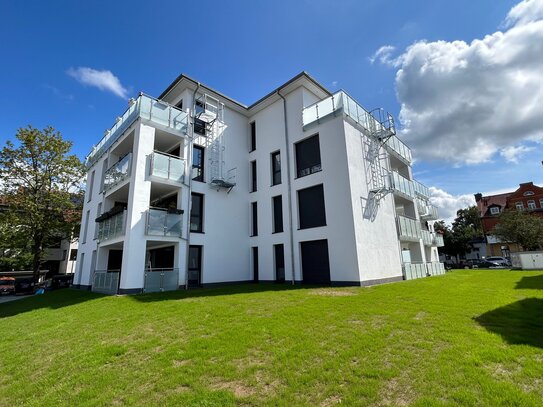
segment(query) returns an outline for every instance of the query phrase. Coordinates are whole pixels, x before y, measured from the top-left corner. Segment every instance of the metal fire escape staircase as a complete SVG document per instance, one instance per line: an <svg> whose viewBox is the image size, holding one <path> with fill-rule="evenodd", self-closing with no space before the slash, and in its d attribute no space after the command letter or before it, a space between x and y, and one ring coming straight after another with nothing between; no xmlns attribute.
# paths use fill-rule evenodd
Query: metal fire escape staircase
<svg viewBox="0 0 543 407"><path fill-rule="evenodd" d="M236 168L232 168L227 171L225 169L225 150L224 131L226 127L223 120L224 112L224 104L217 99L207 94L203 94L196 99L194 109L195 113L195 117L205 123L205 147L207 152L208 160L209 186L219 189L224 188L229 193L236 184Z"/></svg>
<svg viewBox="0 0 543 407"><path fill-rule="evenodd" d="M368 124L368 137L365 143L366 147L366 157L369 191L363 215L366 219L373 221L377 214L380 202L385 196L393 191L393 178L388 166L387 160L388 156L383 147L389 138L396 134L394 119L389 113L385 113L383 109L379 108L369 113Z"/></svg>

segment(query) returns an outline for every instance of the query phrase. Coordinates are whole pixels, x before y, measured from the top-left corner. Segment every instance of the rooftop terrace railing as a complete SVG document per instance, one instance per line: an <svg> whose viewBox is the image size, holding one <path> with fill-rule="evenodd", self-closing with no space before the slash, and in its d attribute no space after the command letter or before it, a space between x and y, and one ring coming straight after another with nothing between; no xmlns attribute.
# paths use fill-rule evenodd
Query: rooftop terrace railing
<svg viewBox="0 0 543 407"><path fill-rule="evenodd" d="M99 159L136 119L141 118L162 126L180 134L186 134L188 123L188 114L165 102L141 93L136 100L131 99L127 110L117 119L115 123L106 133L99 143L93 147L92 151L87 156L85 160L86 167L90 167Z"/></svg>

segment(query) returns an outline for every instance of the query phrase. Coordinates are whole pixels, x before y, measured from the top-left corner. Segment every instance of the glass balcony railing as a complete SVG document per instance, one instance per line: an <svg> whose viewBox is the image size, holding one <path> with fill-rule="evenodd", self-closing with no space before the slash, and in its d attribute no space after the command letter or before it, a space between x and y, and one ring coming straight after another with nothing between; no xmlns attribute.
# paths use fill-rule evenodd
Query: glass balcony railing
<svg viewBox="0 0 543 407"><path fill-rule="evenodd" d="M150 208L147 214L146 234L152 236L162 236L181 237L182 233L182 211L177 209Z"/></svg>
<svg viewBox="0 0 543 407"><path fill-rule="evenodd" d="M445 274L445 268L443 263L437 262L429 262L425 263L406 263L402 265L405 279L408 280L430 276L436 275L440 275Z"/></svg>
<svg viewBox="0 0 543 407"><path fill-rule="evenodd" d="M103 189L105 192L124 181L130 176L132 156L132 153L129 153L118 162L108 169L105 173Z"/></svg>
<svg viewBox="0 0 543 407"><path fill-rule="evenodd" d="M185 160L181 159L178 157L163 153L155 152L151 155L151 176L180 183L184 182Z"/></svg>
<svg viewBox="0 0 543 407"><path fill-rule="evenodd" d="M179 268L148 268L145 270L144 287L144 292L159 292L177 290L179 282Z"/></svg>
<svg viewBox="0 0 543 407"><path fill-rule="evenodd" d="M432 233L426 230L421 230L421 234L423 242L423 244L427 246L431 246L433 242Z"/></svg>
<svg viewBox="0 0 543 407"><path fill-rule="evenodd" d="M428 187L416 180L413 180L414 187L415 191L418 195L420 195L425 198L430 198L431 195Z"/></svg>
<svg viewBox="0 0 543 407"><path fill-rule="evenodd" d="M421 229L420 225L418 221L404 216L398 215L398 225L400 240L409 241L418 241L421 237Z"/></svg>
<svg viewBox="0 0 543 407"><path fill-rule="evenodd" d="M120 211L114 210L104 214L99 217L96 221L98 230L97 234L97 238L99 242L110 240L125 234L126 216L126 209L121 209Z"/></svg>
<svg viewBox="0 0 543 407"><path fill-rule="evenodd" d="M442 235L440 234L434 234L433 244L437 246L438 247L443 247L444 245L444 239Z"/></svg>
<svg viewBox="0 0 543 407"><path fill-rule="evenodd" d="M395 191L403 194L411 198L414 198L415 194L413 186L413 182L400 175L397 171L392 171L392 186Z"/></svg>
<svg viewBox="0 0 543 407"><path fill-rule="evenodd" d="M437 220L438 218L438 208L434 205L425 200L418 198L417 197L416 201L417 203L417 207L419 214L420 217L425 220Z"/></svg>
<svg viewBox="0 0 543 407"><path fill-rule="evenodd" d="M407 164L410 164L412 161L412 156L410 148L405 144L395 135L390 137L384 145L388 152L392 154Z"/></svg>
<svg viewBox="0 0 543 407"><path fill-rule="evenodd" d="M95 292L112 295L117 294L119 282L120 270L97 270L93 272L92 291Z"/></svg>
<svg viewBox="0 0 543 407"><path fill-rule="evenodd" d="M183 135L187 133L188 117L186 113L167 103L143 94L140 94L138 98L130 101L129 108L118 118L116 122L107 132L97 145L95 145L85 160L85 164L90 167L99 159L136 119L141 118L168 129L173 132Z"/></svg>

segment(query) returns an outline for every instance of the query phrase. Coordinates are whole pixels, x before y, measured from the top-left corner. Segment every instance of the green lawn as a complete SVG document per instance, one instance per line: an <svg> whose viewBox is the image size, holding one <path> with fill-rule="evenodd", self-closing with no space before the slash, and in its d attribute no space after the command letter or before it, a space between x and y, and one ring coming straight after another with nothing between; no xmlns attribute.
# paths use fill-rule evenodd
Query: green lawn
<svg viewBox="0 0 543 407"><path fill-rule="evenodd" d="M457 270L442 276L366 288L304 288L285 285L250 285L172 293L119 297L110 297L74 290L64 290L0 305L0 406L32 405L39 406L171 405L176 406L248 405L321 406L344 405L417 406L530 406L543 405L543 272L524 272L501 270Z"/></svg>

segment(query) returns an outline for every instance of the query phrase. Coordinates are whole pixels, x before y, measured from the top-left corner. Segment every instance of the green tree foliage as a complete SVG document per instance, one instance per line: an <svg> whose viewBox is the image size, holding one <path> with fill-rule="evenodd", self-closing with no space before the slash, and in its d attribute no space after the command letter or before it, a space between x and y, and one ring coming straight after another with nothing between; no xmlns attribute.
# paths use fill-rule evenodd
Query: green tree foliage
<svg viewBox="0 0 543 407"><path fill-rule="evenodd" d="M476 205L457 211L457 216L450 227L440 220L434 224L434 229L442 233L444 238L444 246L440 248L440 252L458 258L458 256L464 255L471 250L471 243L474 239L483 235L482 226Z"/></svg>
<svg viewBox="0 0 543 407"><path fill-rule="evenodd" d="M529 251L542 249L543 245L543 219L528 212L511 209L502 212L499 217L499 222L493 230L493 233L501 240L507 242L518 243L525 250Z"/></svg>
<svg viewBox="0 0 543 407"><path fill-rule="evenodd" d="M18 141L17 146L9 140L0 152L0 188L4 202L4 210L1 217L2 224L0 231L4 235L0 238L1 244L11 239L12 245L17 246L22 255L29 250L32 256L32 268L36 281L39 276L39 269L44 257L44 249L48 242L63 237L70 237L79 221L78 200L73 198L80 193L80 187L84 172L84 167L78 158L70 153L72 143L63 139L60 133L50 126L40 130L30 126L18 130L16 137Z"/></svg>

